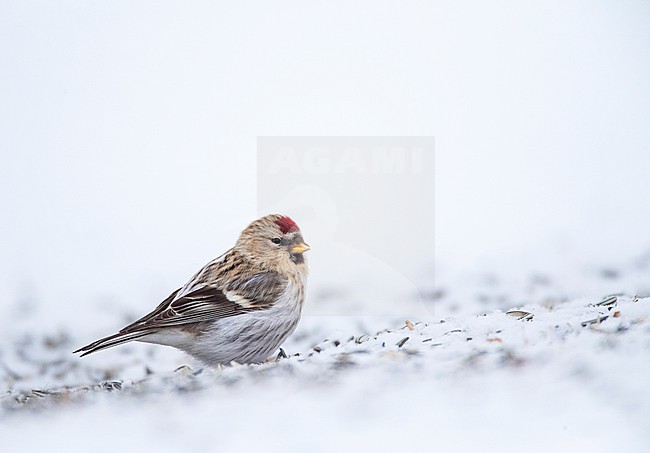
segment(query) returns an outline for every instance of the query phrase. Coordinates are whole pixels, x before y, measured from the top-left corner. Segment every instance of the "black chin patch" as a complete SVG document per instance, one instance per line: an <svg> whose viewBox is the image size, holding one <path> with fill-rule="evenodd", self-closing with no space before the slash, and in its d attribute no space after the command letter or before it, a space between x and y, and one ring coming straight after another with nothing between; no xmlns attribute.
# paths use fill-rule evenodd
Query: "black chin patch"
<svg viewBox="0 0 650 453"><path fill-rule="evenodd" d="M302 254L303 253L291 253L290 256L291 256L291 260L296 264L300 264L304 263L304 258Z"/></svg>

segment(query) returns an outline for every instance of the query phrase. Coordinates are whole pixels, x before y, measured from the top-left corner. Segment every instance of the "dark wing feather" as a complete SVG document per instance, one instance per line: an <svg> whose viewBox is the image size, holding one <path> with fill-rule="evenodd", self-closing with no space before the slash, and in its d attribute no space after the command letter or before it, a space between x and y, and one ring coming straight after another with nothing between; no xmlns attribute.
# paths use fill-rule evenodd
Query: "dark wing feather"
<svg viewBox="0 0 650 453"><path fill-rule="evenodd" d="M139 319L135 321L131 324L120 330L121 333L129 329L133 326L140 325L145 323L157 315L163 312L174 300L181 289L181 287L173 292L164 300L151 312Z"/></svg>
<svg viewBox="0 0 650 453"><path fill-rule="evenodd" d="M169 303L166 308L157 312L152 312L144 322L134 323L122 330L127 331L177 326L191 323L209 321L242 314L252 310L228 299L222 291L216 287L207 285Z"/></svg>
<svg viewBox="0 0 650 453"><path fill-rule="evenodd" d="M175 298L178 290L169 297L152 312L121 330L120 332L130 332L177 326L194 323L212 321L264 309L270 308L287 286L287 280L275 272L263 272L247 278L233 281L223 290L211 285L201 285L179 298ZM233 299L231 294L236 294L241 300ZM231 296L230 300L227 294Z"/></svg>

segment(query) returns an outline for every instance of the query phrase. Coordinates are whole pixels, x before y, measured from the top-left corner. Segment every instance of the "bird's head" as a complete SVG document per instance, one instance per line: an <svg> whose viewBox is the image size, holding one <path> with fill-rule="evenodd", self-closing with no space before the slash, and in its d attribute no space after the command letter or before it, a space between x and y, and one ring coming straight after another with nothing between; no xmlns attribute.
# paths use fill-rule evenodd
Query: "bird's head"
<svg viewBox="0 0 650 453"><path fill-rule="evenodd" d="M290 272L295 271L297 266L299 271L306 270L306 263L303 254L309 247L304 241L300 229L292 219L286 216L274 214L260 218L251 223L241 234L234 248L252 261L266 268L283 272Z"/></svg>

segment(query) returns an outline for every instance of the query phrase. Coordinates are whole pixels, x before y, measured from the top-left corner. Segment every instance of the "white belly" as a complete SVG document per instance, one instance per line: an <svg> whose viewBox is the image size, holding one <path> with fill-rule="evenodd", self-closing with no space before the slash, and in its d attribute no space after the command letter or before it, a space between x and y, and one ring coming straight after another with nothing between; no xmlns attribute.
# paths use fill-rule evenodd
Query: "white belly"
<svg viewBox="0 0 650 453"><path fill-rule="evenodd" d="M197 358L208 365L227 364L234 361L243 364L263 362L282 344L295 329L300 319L302 300L297 300L291 297L286 297L273 308L217 320L210 324L206 324L200 333L196 333L181 329L170 329L166 332L160 332L143 338L139 341L172 346L182 350Z"/></svg>

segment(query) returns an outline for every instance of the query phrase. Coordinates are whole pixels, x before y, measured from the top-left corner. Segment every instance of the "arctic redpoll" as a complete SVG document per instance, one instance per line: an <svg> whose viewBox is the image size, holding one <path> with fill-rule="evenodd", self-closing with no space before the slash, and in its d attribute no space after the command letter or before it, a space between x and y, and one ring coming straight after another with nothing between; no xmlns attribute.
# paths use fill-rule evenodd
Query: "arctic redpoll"
<svg viewBox="0 0 650 453"><path fill-rule="evenodd" d="M268 215L251 223L241 234L234 247L206 265L181 288L175 291L150 313L114 334L96 341L76 351L84 355L135 340L142 342L172 346L184 351L207 364L256 363L266 360L295 329L299 321L305 296L305 287L308 271L303 252L309 250L296 223L287 216Z"/></svg>

